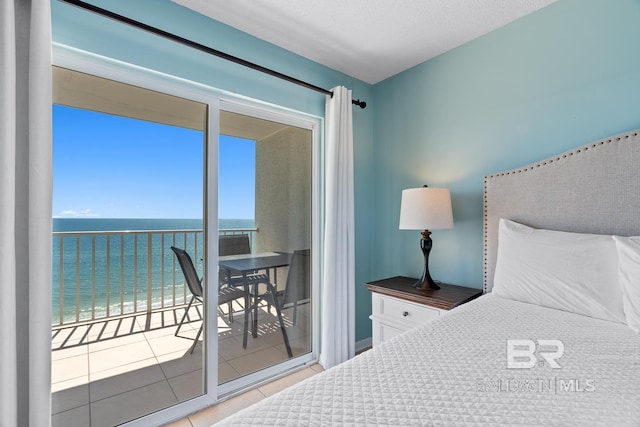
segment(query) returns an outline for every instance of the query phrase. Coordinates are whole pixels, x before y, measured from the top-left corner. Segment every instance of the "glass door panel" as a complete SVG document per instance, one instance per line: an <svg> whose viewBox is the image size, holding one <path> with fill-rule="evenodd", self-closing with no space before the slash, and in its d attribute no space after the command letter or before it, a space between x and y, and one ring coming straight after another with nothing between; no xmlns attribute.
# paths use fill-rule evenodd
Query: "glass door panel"
<svg viewBox="0 0 640 427"><path fill-rule="evenodd" d="M200 103L54 66L53 146L54 176L53 205L53 262L52 375L53 425L117 425L202 395L205 391L203 333L195 340L203 323L204 306L198 292L189 286L173 247L185 250L192 262L197 282L205 273L204 185L207 106Z"/></svg>
<svg viewBox="0 0 640 427"><path fill-rule="evenodd" d="M312 352L312 276L311 272L312 224L312 130L277 121L229 111L220 111L218 203L219 207L219 275L220 295L230 289L243 289L246 297L219 305L218 330L218 362L219 384L223 384Z"/></svg>

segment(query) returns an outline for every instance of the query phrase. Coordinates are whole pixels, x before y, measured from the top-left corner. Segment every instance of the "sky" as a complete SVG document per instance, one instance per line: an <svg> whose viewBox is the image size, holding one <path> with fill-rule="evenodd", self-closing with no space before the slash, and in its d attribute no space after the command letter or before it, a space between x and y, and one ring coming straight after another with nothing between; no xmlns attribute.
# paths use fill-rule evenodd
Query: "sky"
<svg viewBox="0 0 640 427"><path fill-rule="evenodd" d="M203 218L203 158L204 132L57 105L53 106L53 218ZM219 218L254 218L255 202L255 142L239 138L220 136L219 147Z"/></svg>

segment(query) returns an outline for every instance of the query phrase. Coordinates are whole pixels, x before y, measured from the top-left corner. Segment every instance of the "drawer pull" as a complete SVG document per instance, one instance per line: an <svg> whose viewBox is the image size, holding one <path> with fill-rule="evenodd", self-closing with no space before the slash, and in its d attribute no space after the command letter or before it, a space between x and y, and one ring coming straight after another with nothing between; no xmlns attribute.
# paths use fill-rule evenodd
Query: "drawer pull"
<svg viewBox="0 0 640 427"><path fill-rule="evenodd" d="M403 314L404 317L406 317L410 314L409 313L408 311L404 311Z"/></svg>

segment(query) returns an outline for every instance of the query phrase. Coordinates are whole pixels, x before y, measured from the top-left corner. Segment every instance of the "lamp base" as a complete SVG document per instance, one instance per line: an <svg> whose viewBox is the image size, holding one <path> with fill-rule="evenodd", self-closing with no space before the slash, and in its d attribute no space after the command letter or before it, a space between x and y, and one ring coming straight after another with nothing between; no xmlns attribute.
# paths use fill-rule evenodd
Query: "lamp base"
<svg viewBox="0 0 640 427"><path fill-rule="evenodd" d="M413 284L412 286L417 289L428 290L438 290L441 288L429 277L427 280L423 275L423 277Z"/></svg>
<svg viewBox="0 0 640 427"><path fill-rule="evenodd" d="M437 290L441 288L434 282L429 273L428 262L429 254L432 248L432 239L430 238L431 232L428 230L423 230L421 234L422 236L420 244L423 253L424 259L424 268L422 276L412 287L427 290Z"/></svg>

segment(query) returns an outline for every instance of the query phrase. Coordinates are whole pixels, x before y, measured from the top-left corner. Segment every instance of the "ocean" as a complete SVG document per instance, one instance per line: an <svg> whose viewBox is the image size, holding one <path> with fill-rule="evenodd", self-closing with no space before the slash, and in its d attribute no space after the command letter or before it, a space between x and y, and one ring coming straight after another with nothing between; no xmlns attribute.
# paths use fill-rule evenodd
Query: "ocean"
<svg viewBox="0 0 640 427"><path fill-rule="evenodd" d="M170 246L185 248L191 256L201 277L203 266L203 246L202 219L53 218L53 241L52 324L67 323L142 311L148 306L148 288L152 307L156 308L181 303L191 296L183 284L184 278ZM219 229L254 228L254 219L219 219Z"/></svg>

